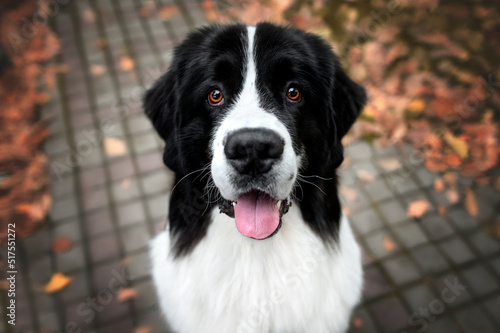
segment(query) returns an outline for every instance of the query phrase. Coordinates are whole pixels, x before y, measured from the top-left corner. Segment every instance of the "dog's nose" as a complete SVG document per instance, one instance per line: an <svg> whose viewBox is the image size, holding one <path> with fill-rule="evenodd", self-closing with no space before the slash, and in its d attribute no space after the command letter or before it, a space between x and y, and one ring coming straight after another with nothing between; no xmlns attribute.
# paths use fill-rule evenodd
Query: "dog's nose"
<svg viewBox="0 0 500 333"><path fill-rule="evenodd" d="M284 149L284 140L275 132L271 130L263 128L246 128L232 132L228 135L225 143L224 152L230 164L241 174L263 174L269 171L275 162L282 156Z"/></svg>

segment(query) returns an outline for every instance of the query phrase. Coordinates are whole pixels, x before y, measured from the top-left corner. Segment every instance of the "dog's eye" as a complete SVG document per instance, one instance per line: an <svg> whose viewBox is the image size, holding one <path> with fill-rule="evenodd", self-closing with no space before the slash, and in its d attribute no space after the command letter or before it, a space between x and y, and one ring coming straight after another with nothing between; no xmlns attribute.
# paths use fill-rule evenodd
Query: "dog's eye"
<svg viewBox="0 0 500 333"><path fill-rule="evenodd" d="M213 90L209 93L208 98L209 104L215 106L221 105L225 102L224 101L223 95L221 91L217 89Z"/></svg>
<svg viewBox="0 0 500 333"><path fill-rule="evenodd" d="M291 88L288 88L287 94L286 94L289 101L295 103L300 102L302 97L300 92L297 88L293 87L289 87Z"/></svg>

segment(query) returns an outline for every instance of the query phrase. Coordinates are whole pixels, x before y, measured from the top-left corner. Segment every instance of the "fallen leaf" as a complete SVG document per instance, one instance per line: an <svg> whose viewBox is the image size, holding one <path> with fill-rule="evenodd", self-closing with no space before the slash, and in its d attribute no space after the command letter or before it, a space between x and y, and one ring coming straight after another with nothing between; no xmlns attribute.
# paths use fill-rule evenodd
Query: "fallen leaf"
<svg viewBox="0 0 500 333"><path fill-rule="evenodd" d="M437 178L434 182L434 188L436 191L437 192L442 192L444 189L444 183L442 179L441 178Z"/></svg>
<svg viewBox="0 0 500 333"><path fill-rule="evenodd" d="M415 99L409 104L408 109L410 112L415 113L420 113L425 110L426 104L426 103L424 100L420 99Z"/></svg>
<svg viewBox="0 0 500 333"><path fill-rule="evenodd" d="M70 239L65 237L60 237L62 238L58 238L53 241L51 247L53 252L57 254L68 250L72 248L73 247L73 243Z"/></svg>
<svg viewBox="0 0 500 333"><path fill-rule="evenodd" d="M410 204L408 208L408 212L407 212L409 217L418 218L422 217L429 209L430 208L430 204L425 200L418 200L411 203Z"/></svg>
<svg viewBox="0 0 500 333"><path fill-rule="evenodd" d="M171 4L168 4L161 7L158 13L158 17L162 20L166 20L170 18L178 13L177 7Z"/></svg>
<svg viewBox="0 0 500 333"><path fill-rule="evenodd" d="M125 178L121 183L120 187L125 190L127 190L130 186L130 178Z"/></svg>
<svg viewBox="0 0 500 333"><path fill-rule="evenodd" d="M388 235L385 235L383 241L383 246L386 251L391 252L395 250L396 246L392 240Z"/></svg>
<svg viewBox="0 0 500 333"><path fill-rule="evenodd" d="M96 47L100 49L104 49L107 45L108 44L106 39L101 37L97 39L95 43Z"/></svg>
<svg viewBox="0 0 500 333"><path fill-rule="evenodd" d="M449 202L453 204L458 202L459 200L459 196L458 192L455 187L448 189L447 193L446 191L446 196Z"/></svg>
<svg viewBox="0 0 500 333"><path fill-rule="evenodd" d="M443 162L447 164L448 166L455 167L460 165L462 161L458 155L451 153L453 154L448 154L443 158Z"/></svg>
<svg viewBox="0 0 500 333"><path fill-rule="evenodd" d="M49 282L45 285L44 289L45 293L49 294L57 292L65 288L72 280L72 278L64 275L65 274L59 273L54 273L51 278Z"/></svg>
<svg viewBox="0 0 500 333"><path fill-rule="evenodd" d="M470 215L474 217L477 216L478 212L478 208L476 198L474 193L470 188L466 188L465 191L465 205L466 209L469 214Z"/></svg>
<svg viewBox="0 0 500 333"><path fill-rule="evenodd" d="M361 328L363 326L363 322L361 318L354 318L353 322L353 326L356 328Z"/></svg>
<svg viewBox="0 0 500 333"><path fill-rule="evenodd" d="M118 301L123 302L133 299L137 298L138 296L137 292L135 289L131 288L123 288L118 292L117 297Z"/></svg>
<svg viewBox="0 0 500 333"><path fill-rule="evenodd" d="M85 22L89 23L93 23L95 20L95 14L92 10L88 9L85 9L83 13L83 18Z"/></svg>
<svg viewBox="0 0 500 333"><path fill-rule="evenodd" d="M443 206L438 206L437 210L439 214L443 216L446 215L446 208Z"/></svg>
<svg viewBox="0 0 500 333"><path fill-rule="evenodd" d="M457 137L453 136L453 134L449 131L447 131L444 135L444 137L446 141L449 145L457 154L461 159L466 159L468 156L468 147L467 142Z"/></svg>
<svg viewBox="0 0 500 333"><path fill-rule="evenodd" d="M100 76L106 72L106 67L102 65L91 65L90 72L95 76Z"/></svg>
<svg viewBox="0 0 500 333"><path fill-rule="evenodd" d="M351 213L350 209L344 206L343 208L342 206L342 211L345 216L349 217L351 214Z"/></svg>
<svg viewBox="0 0 500 333"><path fill-rule="evenodd" d="M150 333L153 329L153 327L151 326L141 326L143 327L138 327L134 329L134 333Z"/></svg>
<svg viewBox="0 0 500 333"><path fill-rule="evenodd" d="M126 146L123 140L117 138L111 137L106 137L104 140L104 144L105 150L108 156L112 157L121 156L126 154L127 150Z"/></svg>
<svg viewBox="0 0 500 333"><path fill-rule="evenodd" d="M401 165L398 159L394 158L391 158L387 159L381 160L378 162L381 167L387 171L393 171L399 168L400 168Z"/></svg>
<svg viewBox="0 0 500 333"><path fill-rule="evenodd" d="M359 197L359 196L356 190L352 188L345 186L341 185L340 190L341 193L348 202L351 202L356 201Z"/></svg>
<svg viewBox="0 0 500 333"><path fill-rule="evenodd" d="M370 171L361 169L356 172L357 177L362 181L367 182L371 182L375 181L376 178L375 177Z"/></svg>
<svg viewBox="0 0 500 333"><path fill-rule="evenodd" d="M120 68L124 71L128 72L133 70L135 66L134 60L128 56L122 56L120 60Z"/></svg>
<svg viewBox="0 0 500 333"><path fill-rule="evenodd" d="M138 11L139 16L143 17L144 18L148 17L153 12L156 7L154 2L152 1L147 1Z"/></svg>
<svg viewBox="0 0 500 333"><path fill-rule="evenodd" d="M9 281L5 280L0 280L0 290L7 290L9 289L9 285L10 285Z"/></svg>

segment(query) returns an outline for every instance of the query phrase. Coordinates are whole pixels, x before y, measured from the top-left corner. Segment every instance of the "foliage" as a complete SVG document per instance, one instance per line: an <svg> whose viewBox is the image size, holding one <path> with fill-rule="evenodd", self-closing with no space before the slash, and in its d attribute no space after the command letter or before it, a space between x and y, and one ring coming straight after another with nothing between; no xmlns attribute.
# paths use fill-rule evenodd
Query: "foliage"
<svg viewBox="0 0 500 333"><path fill-rule="evenodd" d="M49 132L44 124L38 120L37 106L48 100L49 94L39 89L42 82L47 88L55 85L54 74L58 68L46 62L57 52L59 46L58 42L46 25L38 25L27 34L38 5L36 1L6 1L3 5L3 10L0 15L0 43L2 50L2 70L0 74L0 102L2 106L0 114L0 227L2 237L5 237L5 231L8 223L16 223L16 237L21 238L31 233L43 220L51 205L51 200L48 187L49 182L46 173L47 158L40 152L40 145Z"/></svg>

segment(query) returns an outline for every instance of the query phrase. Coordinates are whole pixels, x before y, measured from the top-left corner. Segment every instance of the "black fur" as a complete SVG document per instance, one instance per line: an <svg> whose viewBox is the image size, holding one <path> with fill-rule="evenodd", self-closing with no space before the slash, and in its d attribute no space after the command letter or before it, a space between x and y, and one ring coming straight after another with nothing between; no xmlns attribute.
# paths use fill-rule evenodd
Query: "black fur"
<svg viewBox="0 0 500 333"><path fill-rule="evenodd" d="M341 140L360 113L366 100L364 89L349 79L342 69L338 60L326 43L318 37L298 30L262 23L257 26L255 41L255 58L257 65L257 87L261 97L261 106L278 117L290 131L296 153L305 155L305 164L300 172L304 176L317 175L329 180L312 177L301 183L297 194L299 206L306 221L314 231L326 241L334 240L337 236L341 211L337 190L336 168L342 163L343 155ZM169 221L172 234L175 238L176 255L187 254L204 236L210 222L208 214L216 203L207 203L203 196L206 190L208 177L203 177L201 170L210 163L209 145L214 127L234 102L243 85L246 59L247 31L244 25L232 25L206 28L192 34L177 48L169 71L147 92L144 102L145 111L161 137L165 140L164 163L176 173L176 187L170 199ZM223 88L226 104L216 109L207 103L206 97L213 87ZM285 98L286 89L291 85L298 87L303 97L301 102L293 104L287 102ZM210 171L208 166L203 173Z"/></svg>

